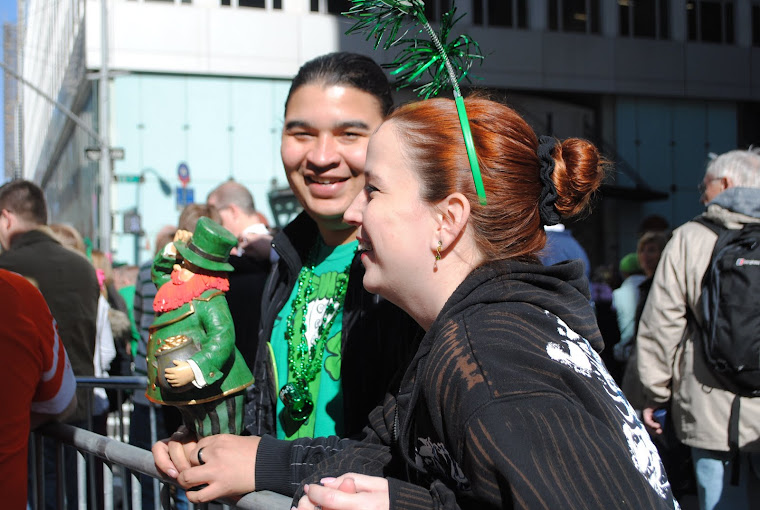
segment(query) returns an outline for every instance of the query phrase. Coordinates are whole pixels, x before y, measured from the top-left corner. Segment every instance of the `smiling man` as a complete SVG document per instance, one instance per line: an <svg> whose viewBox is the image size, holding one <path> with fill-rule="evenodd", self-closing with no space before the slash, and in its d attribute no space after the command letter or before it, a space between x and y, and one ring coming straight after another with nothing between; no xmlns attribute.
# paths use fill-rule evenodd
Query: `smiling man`
<svg viewBox="0 0 760 510"><path fill-rule="evenodd" d="M406 366L414 349L413 341L418 329L411 319L394 305L362 289L363 269L357 254L356 228L343 222L343 214L365 185L364 166L368 141L392 106L389 83L380 67L368 57L349 53L332 53L307 62L294 79L286 103L281 155L288 182L304 211L275 237L272 244L279 256L263 296L262 318L254 374L256 383L250 392L246 418L248 431L257 435L268 433L284 439L325 434L347 436L359 434L367 422L367 414L381 400L394 375Z"/></svg>

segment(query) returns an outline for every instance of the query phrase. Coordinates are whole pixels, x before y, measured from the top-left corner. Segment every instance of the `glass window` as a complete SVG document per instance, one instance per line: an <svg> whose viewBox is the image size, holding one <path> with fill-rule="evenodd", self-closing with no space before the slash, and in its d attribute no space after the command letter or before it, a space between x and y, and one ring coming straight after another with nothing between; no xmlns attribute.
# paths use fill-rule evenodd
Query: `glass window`
<svg viewBox="0 0 760 510"><path fill-rule="evenodd" d="M238 0L238 7L248 7L265 9L267 1L265 0ZM282 0L272 0L272 9L282 9ZM231 6L232 0L221 0L221 6ZM184 2L188 2L192 0L182 0Z"/></svg>
<svg viewBox="0 0 760 510"><path fill-rule="evenodd" d="M513 19L513 0L503 0L499 2L492 1L488 2L488 25L495 26L512 27L514 22Z"/></svg>
<svg viewBox="0 0 760 510"><path fill-rule="evenodd" d="M349 0L327 0L327 12L333 14L339 15L347 11L352 7L353 3Z"/></svg>
<svg viewBox="0 0 760 510"><path fill-rule="evenodd" d="M484 17L483 4L484 0L472 0L472 21L474 25L484 25Z"/></svg>
<svg viewBox="0 0 760 510"><path fill-rule="evenodd" d="M669 0L618 0L620 29L620 36L629 36L665 39L669 38Z"/></svg>
<svg viewBox="0 0 760 510"><path fill-rule="evenodd" d="M451 0L426 0L425 2L424 13L426 18L431 21L436 22L440 21L442 15L450 10L451 6ZM457 14L461 15L461 11Z"/></svg>
<svg viewBox="0 0 760 510"><path fill-rule="evenodd" d="M569 32L599 33L599 0L550 0L549 4L548 19L549 30Z"/></svg>
<svg viewBox="0 0 760 510"><path fill-rule="evenodd" d="M527 0L473 0L472 5L472 22L476 25L499 26L504 27L523 28L527 28Z"/></svg>
<svg viewBox="0 0 760 510"><path fill-rule="evenodd" d="M688 40L729 44L734 44L734 7L733 0L688 0L686 4L687 16Z"/></svg>

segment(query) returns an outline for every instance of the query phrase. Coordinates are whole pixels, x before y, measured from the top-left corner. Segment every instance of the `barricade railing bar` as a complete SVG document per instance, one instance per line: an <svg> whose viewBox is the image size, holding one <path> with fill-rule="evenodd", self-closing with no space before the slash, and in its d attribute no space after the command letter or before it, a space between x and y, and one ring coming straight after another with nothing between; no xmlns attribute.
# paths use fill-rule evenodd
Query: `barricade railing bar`
<svg viewBox="0 0 760 510"><path fill-rule="evenodd" d="M116 420L108 437L85 429L62 423L49 423L37 429L30 440L31 460L29 467L32 490L35 495L33 508L44 508L45 499L42 437L48 437L56 443L57 508L64 508L64 478L74 474L63 472L63 446L68 445L78 450L77 473L79 502L68 502L68 508L88 509L87 498L90 502L90 508L96 508L94 486L91 482L89 494L87 490L87 479L92 480L95 472L94 457L103 461L104 510L116 508L138 510L142 508L140 480L138 474L146 475L154 479L154 486L162 485L162 491L155 491L155 508L169 509L168 485L178 486L174 480L157 471L151 452L127 443L125 421L128 417L123 408L124 392L130 390L144 391L148 379L133 375L107 378L77 377L78 387L98 387L117 390L118 407L113 416ZM237 501L223 499L217 502L223 506L245 510L288 510L291 506L291 498L271 492L263 491L249 494ZM114 477L121 479L119 495L114 493ZM151 411L151 428L155 432L155 416ZM131 498L129 497L127 479L131 480ZM196 505L196 508L206 508L206 505Z"/></svg>

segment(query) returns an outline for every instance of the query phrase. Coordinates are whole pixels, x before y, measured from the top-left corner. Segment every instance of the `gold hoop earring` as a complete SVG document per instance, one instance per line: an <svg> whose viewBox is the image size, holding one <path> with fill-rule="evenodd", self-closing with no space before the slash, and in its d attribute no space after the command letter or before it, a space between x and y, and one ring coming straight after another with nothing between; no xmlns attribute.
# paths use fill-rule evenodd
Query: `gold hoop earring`
<svg viewBox="0 0 760 510"><path fill-rule="evenodd" d="M434 270L438 270L437 262L441 259L441 255L442 241L438 240L438 245L436 249L435 260L434 266Z"/></svg>

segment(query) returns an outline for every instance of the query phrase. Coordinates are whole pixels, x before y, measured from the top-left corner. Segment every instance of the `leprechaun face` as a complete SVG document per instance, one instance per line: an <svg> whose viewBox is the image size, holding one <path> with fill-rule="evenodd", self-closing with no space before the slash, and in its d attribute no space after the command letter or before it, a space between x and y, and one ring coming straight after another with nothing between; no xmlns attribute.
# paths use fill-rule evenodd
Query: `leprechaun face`
<svg viewBox="0 0 760 510"><path fill-rule="evenodd" d="M172 282L176 285L189 281L196 274L189 269L181 264L174 264L173 269L171 276Z"/></svg>
<svg viewBox="0 0 760 510"><path fill-rule="evenodd" d="M291 95L287 107L282 137L281 156L290 186L304 209L316 222L325 241L331 245L330 237L341 239L338 243L351 241L353 237L346 239L345 233L331 236L336 231L354 230L343 222L343 214L364 185L364 167L369 137L383 120L379 101L372 95L349 86L317 84L313 83L302 86Z"/></svg>

